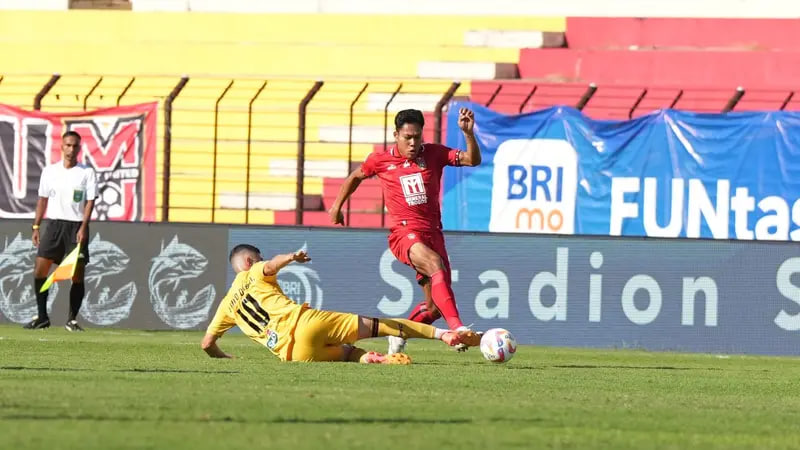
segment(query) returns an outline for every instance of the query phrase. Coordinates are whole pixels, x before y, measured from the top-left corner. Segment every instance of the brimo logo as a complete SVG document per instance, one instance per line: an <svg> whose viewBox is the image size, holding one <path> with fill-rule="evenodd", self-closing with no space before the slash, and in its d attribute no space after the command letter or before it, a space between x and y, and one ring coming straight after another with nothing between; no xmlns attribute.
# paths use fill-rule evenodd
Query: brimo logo
<svg viewBox="0 0 800 450"><path fill-rule="evenodd" d="M500 144L494 159L491 218L489 227L490 231L570 234L574 232L574 215L577 184L577 155L573 147L566 141L553 139L510 140Z"/></svg>
<svg viewBox="0 0 800 450"><path fill-rule="evenodd" d="M547 166L532 165L528 167L520 165L509 165L508 170L508 200L525 199L530 191L530 200L536 201L537 191L541 188L545 201L561 203L563 196L563 167L557 168L555 180L555 194L551 200L550 182L552 178L552 170ZM514 228L519 229L526 223L520 219L527 218L527 224L524 228L530 230L537 226L538 231L544 231L546 226L551 232L558 232L564 224L564 218L561 210L556 207L547 209L522 207L517 211Z"/></svg>

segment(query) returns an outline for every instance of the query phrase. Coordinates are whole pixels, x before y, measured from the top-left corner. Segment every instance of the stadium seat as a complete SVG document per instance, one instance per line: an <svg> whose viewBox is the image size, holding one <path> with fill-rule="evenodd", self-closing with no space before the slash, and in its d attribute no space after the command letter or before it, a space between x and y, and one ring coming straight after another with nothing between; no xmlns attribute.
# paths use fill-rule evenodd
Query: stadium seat
<svg viewBox="0 0 800 450"><path fill-rule="evenodd" d="M675 104L674 109L706 113L716 113L723 112L726 106L735 96L737 91L736 87L724 88L726 87L694 87L689 85L682 88L682 94Z"/></svg>
<svg viewBox="0 0 800 450"><path fill-rule="evenodd" d="M745 88L743 96L735 106L733 111L773 111L783 109L785 103L793 97L792 91L786 90L754 89L749 89Z"/></svg>
<svg viewBox="0 0 800 450"><path fill-rule="evenodd" d="M772 50L800 50L800 42L790 37L798 35L800 28L797 21L792 19L713 19L691 18L645 18L623 17L568 17L566 34L569 47L575 49L685 49Z"/></svg>
<svg viewBox="0 0 800 450"><path fill-rule="evenodd" d="M27 109L32 109L35 97L47 83L51 76L47 75L26 75L0 74L0 98L4 103Z"/></svg>
<svg viewBox="0 0 800 450"><path fill-rule="evenodd" d="M471 94L472 101L479 103L494 110L508 114L518 114L524 105L526 99L536 86L534 83L505 81L497 82L473 82Z"/></svg>
<svg viewBox="0 0 800 450"><path fill-rule="evenodd" d="M568 81L595 82L599 85L606 84L641 85L649 86L660 85L674 86L689 83L706 86L749 86L753 87L792 88L800 75L800 51L788 51L777 54L761 51L736 52L732 51L656 50L631 51L625 50L532 49L522 49L519 66L521 78L529 78Z"/></svg>
<svg viewBox="0 0 800 450"><path fill-rule="evenodd" d="M640 87L617 86L611 85L603 85L598 87L582 111L585 114L595 119L622 120L626 120L632 117L632 113L638 101L644 93L644 88Z"/></svg>
<svg viewBox="0 0 800 450"><path fill-rule="evenodd" d="M560 105L575 107L578 103L583 95L587 92L588 85L583 83L537 83L535 91L524 105L522 112L529 112Z"/></svg>

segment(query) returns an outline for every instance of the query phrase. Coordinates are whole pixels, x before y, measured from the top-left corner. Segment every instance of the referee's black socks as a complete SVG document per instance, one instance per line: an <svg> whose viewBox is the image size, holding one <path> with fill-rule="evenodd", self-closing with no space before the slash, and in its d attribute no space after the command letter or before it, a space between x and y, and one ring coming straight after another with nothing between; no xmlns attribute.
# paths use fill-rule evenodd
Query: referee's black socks
<svg viewBox="0 0 800 450"><path fill-rule="evenodd" d="M82 303L85 292L84 282L77 283L73 282L71 286L70 293L70 304L69 321L76 320L76 319Z"/></svg>
<svg viewBox="0 0 800 450"><path fill-rule="evenodd" d="M40 291L46 280L46 278L34 278L34 285L37 303L38 313L38 320L40 321L48 319L47 306L47 300L49 289L47 291L41 292Z"/></svg>

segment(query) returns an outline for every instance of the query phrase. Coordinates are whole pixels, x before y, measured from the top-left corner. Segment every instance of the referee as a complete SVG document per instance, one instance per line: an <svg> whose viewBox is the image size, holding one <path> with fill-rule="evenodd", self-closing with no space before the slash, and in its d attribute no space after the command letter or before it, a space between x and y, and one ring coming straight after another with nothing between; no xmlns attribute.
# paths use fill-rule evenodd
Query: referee
<svg viewBox="0 0 800 450"><path fill-rule="evenodd" d="M33 225L32 240L34 246L38 247L34 270L34 285L39 315L23 327L27 329L42 329L50 326L47 308L48 291L40 292L53 263L60 264L64 257L70 253L79 242L82 244L75 273L71 281L69 317L65 327L68 331L83 331L76 319L85 294L84 281L84 269L89 260L88 245L89 223L97 194L97 184L95 172L91 167L77 163L81 139L79 134L73 131L67 131L62 137L62 161L45 167L42 172L38 192L39 196ZM46 215L48 222L41 236L39 229L42 218Z"/></svg>

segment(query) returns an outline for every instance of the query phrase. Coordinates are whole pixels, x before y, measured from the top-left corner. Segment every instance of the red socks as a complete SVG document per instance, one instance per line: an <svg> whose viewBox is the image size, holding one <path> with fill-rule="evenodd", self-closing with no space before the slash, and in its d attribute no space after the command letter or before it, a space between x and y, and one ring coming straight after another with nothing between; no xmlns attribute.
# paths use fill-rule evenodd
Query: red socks
<svg viewBox="0 0 800 450"><path fill-rule="evenodd" d="M451 288L449 279L443 269L431 274L431 290L433 301L439 311L447 322L450 329L454 330L463 325L460 319L458 311L455 303L454 294Z"/></svg>
<svg viewBox="0 0 800 450"><path fill-rule="evenodd" d="M413 309L408 317L408 321L409 320L430 325L431 324L442 316L436 311L431 311L427 309L426 301L421 302Z"/></svg>

